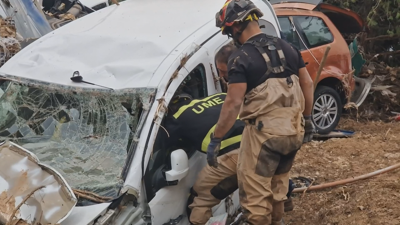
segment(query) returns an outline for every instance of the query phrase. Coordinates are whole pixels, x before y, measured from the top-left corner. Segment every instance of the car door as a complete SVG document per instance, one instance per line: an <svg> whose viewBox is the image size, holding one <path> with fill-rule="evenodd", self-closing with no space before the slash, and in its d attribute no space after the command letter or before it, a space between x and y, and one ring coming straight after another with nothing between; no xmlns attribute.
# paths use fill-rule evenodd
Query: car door
<svg viewBox="0 0 400 225"><path fill-rule="evenodd" d="M185 225L190 224L187 215L187 203L191 188L196 181L197 175L206 164L205 155L199 151L195 150L186 152L189 160L189 171L186 177L177 182L173 182L165 183L161 174L169 162L169 153L164 151L160 148L154 147L153 157L150 159L148 169L145 178L146 190L153 224L170 224ZM186 63L169 87L174 92L185 85L188 88L184 91L190 91L194 99L205 97L216 92L213 74L209 62L207 49L201 47ZM165 132L162 128L157 132ZM155 145L157 147L157 139Z"/></svg>
<svg viewBox="0 0 400 225"><path fill-rule="evenodd" d="M305 46L299 37L299 36L296 31L296 28L291 21L292 19L293 21L292 17L286 16L279 16L278 19L279 23L281 27L281 38L285 40L291 44L295 47L300 51L306 50Z"/></svg>
<svg viewBox="0 0 400 225"><path fill-rule="evenodd" d="M322 59L322 56L328 44L332 44L334 41L334 37L328 26L326 24L322 17L314 16L310 16L295 16L289 17L290 22L295 25L301 46L305 47L300 50L301 52L308 71L314 80L316 76L319 65ZM341 62L335 62L329 59L338 55L346 54L346 51L341 51L341 49L330 49L332 50L328 56L327 60L331 66L331 61L336 68L345 68L342 73L350 72L350 65L345 65ZM344 40L337 39L336 42L337 43ZM345 43L339 43L343 45L345 46ZM338 44L334 45L337 46Z"/></svg>
<svg viewBox="0 0 400 225"><path fill-rule="evenodd" d="M356 54L358 50L357 47L353 47L358 42L354 41L351 45L355 50L350 51L346 43L340 33L336 31L332 33L329 27L336 29L334 26L328 26L326 22L330 22L329 19L317 16L299 15L301 16L280 16L279 21L286 40L296 46L301 52L308 71L314 80L323 54L327 45L332 43L332 48L328 56L327 63L325 66L329 70L333 70L337 69L338 74L348 74L352 68L359 72L363 64L363 63L356 64L353 58ZM365 99L371 87L371 80L360 78L355 73L355 86L350 100L360 107ZM362 25L355 15L351 14L354 18L350 24L357 31L361 31ZM324 71L318 82L328 76L334 75L334 73L324 75ZM343 26L340 26L341 32L345 33L350 31ZM352 52L350 62L348 51ZM337 19L335 19L337 25L339 23ZM335 38L334 33L337 35Z"/></svg>

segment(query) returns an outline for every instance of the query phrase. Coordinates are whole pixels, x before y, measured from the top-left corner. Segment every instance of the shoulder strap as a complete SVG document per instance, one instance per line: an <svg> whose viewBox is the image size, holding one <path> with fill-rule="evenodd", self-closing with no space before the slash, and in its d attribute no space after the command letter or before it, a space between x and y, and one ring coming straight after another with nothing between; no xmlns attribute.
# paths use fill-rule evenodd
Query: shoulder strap
<svg viewBox="0 0 400 225"><path fill-rule="evenodd" d="M277 51L280 58L281 63L284 69L289 71L293 74L297 74L299 73L294 71L289 67L287 66L287 62L285 56L281 47L281 43L280 45L279 41L276 41Z"/></svg>
<svg viewBox="0 0 400 225"><path fill-rule="evenodd" d="M280 44L277 38L267 35L266 34L267 38L261 38L258 40L249 41L244 44L251 44L256 47L256 48L263 57L267 65L267 70L265 74L259 79L258 83L261 83L268 79L268 77L271 73L278 74L283 72L286 70L290 71L293 74L298 74L287 66L287 62L284 54ZM272 61L269 57L264 48L267 48L271 55ZM278 61L277 55L280 59Z"/></svg>
<svg viewBox="0 0 400 225"><path fill-rule="evenodd" d="M274 74L280 73L284 71L284 65L286 65L281 62L279 66L278 60L276 56L277 49L276 46L280 46L278 43L276 38L267 35L267 38L261 38L258 40L249 41L245 43L252 44L259 52L263 57L265 61L267 66L267 70L263 76L259 79L258 83L261 83L268 79L268 76L272 73L276 73ZM272 59L272 61L266 52L265 49L266 48L270 51ZM278 55L281 56L279 53L278 51Z"/></svg>

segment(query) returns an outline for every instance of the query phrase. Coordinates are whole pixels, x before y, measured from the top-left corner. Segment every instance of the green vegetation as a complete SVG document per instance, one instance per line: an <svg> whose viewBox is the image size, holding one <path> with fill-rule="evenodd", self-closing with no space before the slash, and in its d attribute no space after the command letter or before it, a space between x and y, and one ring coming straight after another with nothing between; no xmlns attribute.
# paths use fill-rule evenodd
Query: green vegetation
<svg viewBox="0 0 400 225"><path fill-rule="evenodd" d="M400 66L400 45L399 41L400 37L400 0L325 0L324 2L352 10L359 14L365 21L369 29L367 35L363 37L360 43L364 49L367 58L370 58L379 53L379 59L391 65L395 65Z"/></svg>

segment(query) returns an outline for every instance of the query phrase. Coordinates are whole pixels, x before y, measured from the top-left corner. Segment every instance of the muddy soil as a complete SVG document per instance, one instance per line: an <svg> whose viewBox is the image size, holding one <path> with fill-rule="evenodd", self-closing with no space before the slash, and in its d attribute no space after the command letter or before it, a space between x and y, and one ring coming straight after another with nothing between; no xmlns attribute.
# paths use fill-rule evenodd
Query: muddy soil
<svg viewBox="0 0 400 225"><path fill-rule="evenodd" d="M300 176L309 177L315 179L313 185L336 181L369 173L395 164L400 162L400 122L385 123L377 121L373 122L357 122L351 119L343 118L338 128L356 131L354 137L342 139L332 139L322 142L313 142L303 146L298 155L291 173L292 177ZM285 224L301 225L400 225L400 168L393 171L365 180L343 186L317 191L309 191L302 198L302 194L295 194L294 199L295 209L285 215Z"/></svg>

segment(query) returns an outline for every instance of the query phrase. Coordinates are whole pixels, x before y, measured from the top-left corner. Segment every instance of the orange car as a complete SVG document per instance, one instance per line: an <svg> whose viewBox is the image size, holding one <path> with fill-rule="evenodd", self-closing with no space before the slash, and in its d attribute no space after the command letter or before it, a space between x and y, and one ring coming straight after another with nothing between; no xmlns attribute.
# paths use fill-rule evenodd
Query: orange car
<svg viewBox="0 0 400 225"><path fill-rule="evenodd" d="M346 74L350 74L353 69L352 58L348 44L341 34L348 33L358 33L364 30L364 24L361 18L355 13L349 10L340 8L324 3L320 0L271 0L270 2L273 6L279 21L282 38L294 45L301 51L303 59L310 74L314 81L318 83L314 96L313 116L312 118L319 134L326 134L334 130L338 123L344 106L347 102L342 81ZM350 76L351 99L358 107L364 101L371 87L371 82L354 76ZM326 49L327 45L331 45L331 49L329 53L323 70L318 81L315 81L318 68Z"/></svg>

